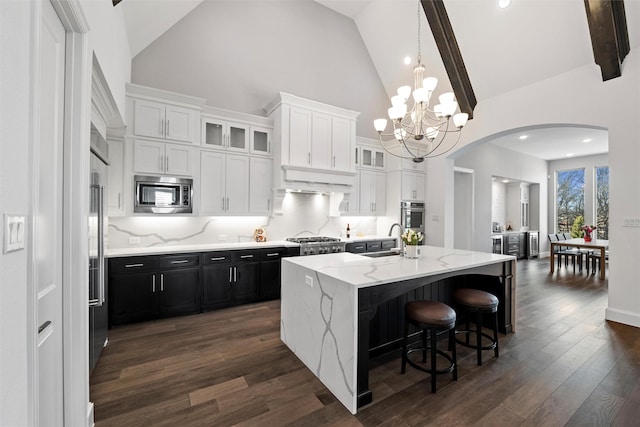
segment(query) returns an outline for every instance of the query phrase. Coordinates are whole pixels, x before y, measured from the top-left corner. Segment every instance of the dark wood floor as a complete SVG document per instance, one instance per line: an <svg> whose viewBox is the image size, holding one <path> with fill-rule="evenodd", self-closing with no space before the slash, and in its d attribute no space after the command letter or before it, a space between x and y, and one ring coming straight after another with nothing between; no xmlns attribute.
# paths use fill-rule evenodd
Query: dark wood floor
<svg viewBox="0 0 640 427"><path fill-rule="evenodd" d="M489 426L640 425L640 329L604 321L604 312L607 302L607 282L585 273L575 275L564 267L550 277L547 259L518 262L517 307L517 332L500 338L501 354L496 360L490 351L484 352L486 363L478 367L472 350L459 347L459 380L454 382L447 376L438 377L438 393L431 395L425 374L410 368L404 376L399 374L399 358L375 362L369 378L375 400L353 417L279 340L279 300L190 316L128 326L111 330L109 343L91 379L90 396L94 403L97 426L222 426L241 425L264 426L363 426L484 425Z"/></svg>

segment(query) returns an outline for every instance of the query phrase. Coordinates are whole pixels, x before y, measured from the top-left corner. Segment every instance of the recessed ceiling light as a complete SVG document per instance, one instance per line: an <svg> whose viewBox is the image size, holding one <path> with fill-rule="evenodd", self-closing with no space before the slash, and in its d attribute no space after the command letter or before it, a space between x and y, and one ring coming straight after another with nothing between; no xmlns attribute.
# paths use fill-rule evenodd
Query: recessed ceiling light
<svg viewBox="0 0 640 427"><path fill-rule="evenodd" d="M511 182L507 179L502 180L503 183L507 183Z"/></svg>
<svg viewBox="0 0 640 427"><path fill-rule="evenodd" d="M523 135L519 136L520 141L521 140L524 140L528 138L528 135Z"/></svg>
<svg viewBox="0 0 640 427"><path fill-rule="evenodd" d="M498 0L498 7L503 9L508 7L510 5L511 1L512 0Z"/></svg>
<svg viewBox="0 0 640 427"><path fill-rule="evenodd" d="M571 157L574 155L572 153L568 153L567 152L566 157Z"/></svg>
<svg viewBox="0 0 640 427"><path fill-rule="evenodd" d="M404 64L407 65L411 64L412 60L410 56L406 56L403 61L404 61Z"/></svg>
<svg viewBox="0 0 640 427"><path fill-rule="evenodd" d="M582 142L585 143L591 142L593 140L590 138L585 138L587 139L583 139Z"/></svg>

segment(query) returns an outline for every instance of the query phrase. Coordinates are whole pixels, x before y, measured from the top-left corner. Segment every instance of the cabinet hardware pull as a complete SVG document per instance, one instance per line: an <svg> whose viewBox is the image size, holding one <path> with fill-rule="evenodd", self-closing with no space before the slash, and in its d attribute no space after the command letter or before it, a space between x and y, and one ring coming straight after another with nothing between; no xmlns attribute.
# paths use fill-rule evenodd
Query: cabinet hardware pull
<svg viewBox="0 0 640 427"><path fill-rule="evenodd" d="M117 203L118 209L121 209L121 193L118 193L117 198Z"/></svg>
<svg viewBox="0 0 640 427"><path fill-rule="evenodd" d="M164 135L164 122L165 121L161 120L159 122L159 130L161 135Z"/></svg>
<svg viewBox="0 0 640 427"><path fill-rule="evenodd" d="M311 154L312 153L308 152L308 164L311 164Z"/></svg>
<svg viewBox="0 0 640 427"><path fill-rule="evenodd" d="M162 272L160 276L161 278L161 287L160 289L163 293L164 289L164 276Z"/></svg>
<svg viewBox="0 0 640 427"><path fill-rule="evenodd" d="M226 207L227 205L226 209L228 212L229 208L229 197L227 197L226 200Z"/></svg>
<svg viewBox="0 0 640 427"><path fill-rule="evenodd" d="M226 198L222 197L222 211L226 210L225 209L225 199Z"/></svg>
<svg viewBox="0 0 640 427"><path fill-rule="evenodd" d="M265 255L268 257L277 256L280 254L278 253L269 253Z"/></svg>
<svg viewBox="0 0 640 427"><path fill-rule="evenodd" d="M335 167L335 156L333 156L332 161L332 167Z"/></svg>
<svg viewBox="0 0 640 427"><path fill-rule="evenodd" d="M152 292L155 293L155 284L156 280L155 273L152 277Z"/></svg>
<svg viewBox="0 0 640 427"><path fill-rule="evenodd" d="M160 170L163 171L164 169L164 155L160 155Z"/></svg>
<svg viewBox="0 0 640 427"><path fill-rule="evenodd" d="M252 258L255 256L253 255L241 255L240 258L243 259Z"/></svg>
<svg viewBox="0 0 640 427"><path fill-rule="evenodd" d="M139 263L135 264L127 264L126 263L125 268L131 268L142 267L145 265L142 263Z"/></svg>
<svg viewBox="0 0 640 427"><path fill-rule="evenodd" d="M38 334L42 333L52 322L49 320L48 320L43 323L43 324L38 327Z"/></svg>
<svg viewBox="0 0 640 427"><path fill-rule="evenodd" d="M233 267L234 271L234 282L237 283L237 267Z"/></svg>
<svg viewBox="0 0 640 427"><path fill-rule="evenodd" d="M213 257L209 259L212 261L217 261L224 260L227 258L225 257Z"/></svg>
<svg viewBox="0 0 640 427"><path fill-rule="evenodd" d="M172 261L172 264L182 264L187 263L190 261L188 260L175 260L177 261Z"/></svg>
<svg viewBox="0 0 640 427"><path fill-rule="evenodd" d="M165 156L166 169L164 170L167 172L169 172L169 156L167 156L169 155Z"/></svg>
<svg viewBox="0 0 640 427"><path fill-rule="evenodd" d="M167 127L166 133L168 137L170 134L170 122L171 121L167 120L166 129Z"/></svg>
<svg viewBox="0 0 640 427"><path fill-rule="evenodd" d="M364 249L364 246L356 246L355 249Z"/></svg>
<svg viewBox="0 0 640 427"><path fill-rule="evenodd" d="M229 283L233 283L232 276L233 267L229 267Z"/></svg>

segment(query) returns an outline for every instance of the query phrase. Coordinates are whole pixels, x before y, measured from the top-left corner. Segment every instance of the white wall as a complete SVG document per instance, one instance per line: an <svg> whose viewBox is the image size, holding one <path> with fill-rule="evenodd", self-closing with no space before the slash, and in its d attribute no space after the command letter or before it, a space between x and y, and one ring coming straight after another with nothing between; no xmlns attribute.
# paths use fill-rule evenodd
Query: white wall
<svg viewBox="0 0 640 427"><path fill-rule="evenodd" d="M491 245L490 239L492 216L492 197L494 189L499 189L503 194L505 206L499 209L506 215L502 225L506 226L510 222L515 231L519 229L519 184L508 185L492 181L494 176L507 177L514 180L535 183L545 183L547 174L547 162L543 160L512 151L489 143L483 143L464 153L454 161L457 166L475 170L475 227L474 250L491 251ZM541 218L546 218L547 210L546 184L544 184L545 192L541 197L545 202L540 204ZM510 212L508 205L512 199L517 200L516 219L509 218ZM541 233L546 233L546 221L539 224ZM515 196L509 191L513 187Z"/></svg>
<svg viewBox="0 0 640 427"><path fill-rule="evenodd" d="M144 85L200 97L207 99L207 105L258 115L265 115L263 110L281 91L360 112L357 127L357 135L378 138L372 124L374 119L388 108L388 99L355 24L352 20L312 1L275 1L205 1L135 57L132 64L132 82Z"/></svg>
<svg viewBox="0 0 640 427"><path fill-rule="evenodd" d="M29 202L32 192L31 148L33 143L32 128L30 124L33 92L32 81L33 38L38 32L35 15L40 6L38 1L0 1L0 108L0 214L9 213L25 215L28 223L32 223L33 218ZM29 311L33 301L28 300L27 291L32 286L28 282L29 261L27 249L0 255L0 357L0 426L17 426L30 425L33 421L29 385L32 380L29 365L29 343L35 335L33 313ZM79 0L91 28L88 39L89 49L93 46L122 113L124 113L124 82L128 79L130 68L126 38L119 13L109 0ZM71 391L80 398L68 403L69 407L78 408L71 418L75 420L86 420L88 403L83 401L88 392L88 381L81 390ZM81 361L87 359L87 348L72 349L82 353L65 355L68 361ZM75 165L72 170L88 170L88 156L81 163L86 161L87 165ZM75 76L75 78L90 82L90 56L87 76ZM85 265L80 257L76 260L66 260L68 264ZM88 177L73 176L74 182L88 181ZM82 363L71 363L75 369L84 370ZM87 145L89 144L88 123L86 123ZM27 234L24 239L28 242L34 240ZM75 330L83 329L76 325ZM3 236L0 230L0 242Z"/></svg>
<svg viewBox="0 0 640 427"><path fill-rule="evenodd" d="M492 222L498 222L502 230L505 230L507 226L507 199L506 184L500 181L496 180L492 182L491 217Z"/></svg>
<svg viewBox="0 0 640 427"><path fill-rule="evenodd" d="M479 103L474 112L474 119L470 121L463 133L461 147L490 138L494 135L517 128L549 124L572 124L596 126L608 129L609 138L610 194L610 224L611 258L609 266L609 305L606 315L609 320L640 326L640 286L636 285L640 270L640 265L634 258L640 251L640 228L622 228L623 217L640 217L640 191L633 183L640 182L640 170L637 166L640 159L640 128L638 120L640 116L640 87L637 77L640 73L640 49L632 49L625 59L622 76L602 83L599 67L595 65L583 67ZM454 191L443 177L447 174L453 176L453 167L443 170L427 168L428 182L440 184L428 184L428 198L443 201ZM541 186L541 199L548 197ZM546 232L541 223L540 231L543 237Z"/></svg>
<svg viewBox="0 0 640 427"><path fill-rule="evenodd" d="M28 54L34 31L30 24L33 2L0 1L0 200L1 214L10 213L25 215L29 213L30 181L30 130L27 125L29 121L30 82L29 75L30 59ZM27 250L0 255L0 419L0 425L27 425L29 420L27 387L29 374L27 363L27 340L31 335L27 333Z"/></svg>
<svg viewBox="0 0 640 427"><path fill-rule="evenodd" d="M557 160L549 162L548 199L549 212L548 217L550 233L556 232L556 225L555 202L557 182L557 172L565 170L581 169L585 170L584 185L585 202L584 207L584 218L585 224L595 224L595 202L594 198L595 190L595 168L609 165L608 155L604 154L605 155L587 156Z"/></svg>

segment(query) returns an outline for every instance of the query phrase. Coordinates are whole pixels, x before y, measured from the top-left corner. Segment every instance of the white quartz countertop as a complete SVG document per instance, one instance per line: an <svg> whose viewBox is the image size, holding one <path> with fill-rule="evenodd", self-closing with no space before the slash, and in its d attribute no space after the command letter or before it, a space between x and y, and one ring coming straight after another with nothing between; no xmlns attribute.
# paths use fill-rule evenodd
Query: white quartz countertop
<svg viewBox="0 0 640 427"><path fill-rule="evenodd" d="M127 248L107 249L106 256L108 258L148 255L156 255L180 253L216 251L250 249L257 249L275 247L298 247L299 244L290 242L285 240L271 241L256 243L258 242L222 243L210 244L161 246L147 247L137 247Z"/></svg>
<svg viewBox="0 0 640 427"><path fill-rule="evenodd" d="M283 263L291 263L301 266L360 288L450 272L467 268L493 264L517 259L513 256L452 249L430 246L421 246L421 257L416 259L405 258L401 255L373 258L351 253L340 253L288 258L283 258Z"/></svg>

